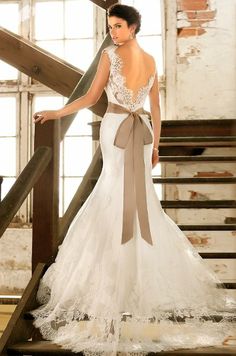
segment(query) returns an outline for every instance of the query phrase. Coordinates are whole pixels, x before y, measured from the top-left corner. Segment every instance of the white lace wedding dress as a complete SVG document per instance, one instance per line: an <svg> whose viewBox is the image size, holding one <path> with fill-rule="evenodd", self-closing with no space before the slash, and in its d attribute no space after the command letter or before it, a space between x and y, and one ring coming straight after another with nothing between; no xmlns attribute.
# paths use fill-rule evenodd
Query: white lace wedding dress
<svg viewBox="0 0 236 356"><path fill-rule="evenodd" d="M40 307L31 312L34 317L34 325L39 328L44 338L76 352L82 351L86 354L115 354L119 352L132 353L141 353L182 348L194 348L200 346L220 345L226 337L234 332L234 325L231 319L233 301L228 298L226 292L215 273L210 269L175 223L163 211L155 191L152 179L152 164L153 132L148 115L141 109L155 78L151 76L147 84L140 89L133 103L132 98L132 91L126 87L125 77L121 73L122 60L116 51L117 46L113 45L105 49L109 56L111 63L109 80L106 89L110 108L101 121L100 140L103 159L103 166L101 174L92 192L77 214L58 253L55 263L50 266L41 280L37 295ZM120 147L124 134L123 129L132 133L128 138L133 146L134 152ZM137 197L134 219L132 213L136 195ZM131 131L134 123L136 132ZM148 139L144 142L142 134ZM142 167L142 155L145 161ZM121 126L126 122L127 126Z"/></svg>

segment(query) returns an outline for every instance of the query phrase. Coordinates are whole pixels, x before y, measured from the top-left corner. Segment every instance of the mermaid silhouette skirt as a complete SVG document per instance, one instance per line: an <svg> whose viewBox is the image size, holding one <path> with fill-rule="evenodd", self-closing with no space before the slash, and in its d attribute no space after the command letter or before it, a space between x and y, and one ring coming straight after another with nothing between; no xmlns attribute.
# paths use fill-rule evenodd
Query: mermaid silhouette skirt
<svg viewBox="0 0 236 356"><path fill-rule="evenodd" d="M131 229L125 230L129 232L129 238L123 240L124 226L124 213L125 199L124 191L125 177L125 149L118 147L114 144L120 127L127 119L128 114L125 110L120 112L107 112L102 120L100 130L100 142L103 160L102 172L92 192L78 212L58 252L55 262L50 266L41 280L37 295L40 306L31 312L34 317L34 326L39 328L44 338L76 352L83 351L88 354L106 353L115 355L118 351L129 353L137 352L145 354L152 351L171 350L178 348L192 348L200 346L220 345L225 337L233 333L235 329L232 320L232 303L215 273L209 268L180 229L164 212L155 191L152 179L152 168L153 131L147 114L140 112L138 118L152 139L142 146L146 206L151 238L151 243L144 236L140 227L140 215L136 205L130 216L133 217Z"/></svg>

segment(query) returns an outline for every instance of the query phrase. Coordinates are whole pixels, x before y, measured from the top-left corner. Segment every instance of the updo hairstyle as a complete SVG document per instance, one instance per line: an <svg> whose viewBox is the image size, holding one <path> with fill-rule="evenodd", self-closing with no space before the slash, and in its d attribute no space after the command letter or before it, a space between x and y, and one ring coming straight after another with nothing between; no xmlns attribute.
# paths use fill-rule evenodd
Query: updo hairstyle
<svg viewBox="0 0 236 356"><path fill-rule="evenodd" d="M114 4L108 8L107 13L108 17L114 16L122 19L126 21L129 27L130 26L135 24L136 25L135 34L136 34L140 31L141 23L141 16L140 14L134 7L126 5L120 4Z"/></svg>

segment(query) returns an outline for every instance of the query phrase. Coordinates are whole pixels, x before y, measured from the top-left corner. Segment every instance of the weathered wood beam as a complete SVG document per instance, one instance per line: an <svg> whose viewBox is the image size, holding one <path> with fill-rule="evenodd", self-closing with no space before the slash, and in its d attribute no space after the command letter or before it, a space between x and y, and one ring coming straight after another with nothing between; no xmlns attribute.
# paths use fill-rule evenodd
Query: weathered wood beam
<svg viewBox="0 0 236 356"><path fill-rule="evenodd" d="M18 70L35 79L52 89L64 96L69 97L75 87L82 76L83 71L77 68L56 56L50 53L22 37L10 31L0 27L0 59L13 66L18 69Z"/></svg>
<svg viewBox="0 0 236 356"><path fill-rule="evenodd" d="M34 185L42 174L45 169L49 163L51 156L51 149L48 147L39 147L35 152L33 156L21 173L12 187L8 193L0 204L0 235L1 237L8 226L14 216L31 190Z"/></svg>
<svg viewBox="0 0 236 356"><path fill-rule="evenodd" d="M42 125L38 123L35 127L35 150L41 145L51 147L52 151L52 158L46 169L34 187L33 194L33 221L32 232L33 236L32 249L32 269L33 271L39 262L47 263L51 261L57 248L58 231L59 223L59 165L60 131L60 123L57 119L56 121L50 121Z"/></svg>
<svg viewBox="0 0 236 356"><path fill-rule="evenodd" d="M110 36L108 34L100 49L96 55L91 65L85 74L85 76L83 71L41 48L20 36L0 27L0 59L13 66L27 75L37 80L65 97L70 97L68 103L85 94L89 88L95 75L99 59L101 54L101 50L112 43ZM103 116L106 110L107 104L107 99L104 91L99 101L93 106L89 108L95 115ZM71 122L75 115L74 113L65 121Z"/></svg>
<svg viewBox="0 0 236 356"><path fill-rule="evenodd" d="M109 6L111 6L113 4L118 2L118 0L89 0L93 3L101 8L105 10L107 10Z"/></svg>
<svg viewBox="0 0 236 356"><path fill-rule="evenodd" d="M69 103L82 96L87 92L93 80L96 73L98 63L103 49L111 44L112 42L110 35L108 34L105 38L93 61L88 69L81 79L78 84L74 90L67 103ZM98 102L93 107L93 112L99 116L103 116L106 110L107 106L107 98L105 92L104 92ZM71 123L76 115L76 113L67 116L61 120L61 139L63 139L65 134Z"/></svg>

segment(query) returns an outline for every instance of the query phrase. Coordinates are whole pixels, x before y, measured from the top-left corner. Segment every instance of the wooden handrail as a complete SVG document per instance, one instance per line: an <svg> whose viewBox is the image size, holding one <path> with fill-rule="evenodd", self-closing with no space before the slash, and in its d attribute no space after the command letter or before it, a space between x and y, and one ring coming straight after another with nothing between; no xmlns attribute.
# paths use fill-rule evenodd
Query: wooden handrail
<svg viewBox="0 0 236 356"><path fill-rule="evenodd" d="M6 29L0 26L0 58L7 63L13 66L22 72L64 96L69 97L84 72L71 64L51 53L33 43L25 38Z"/></svg>
<svg viewBox="0 0 236 356"><path fill-rule="evenodd" d="M31 190L34 185L40 177L47 166L51 158L51 149L48 147L39 147L35 152L33 156L21 173L12 187L8 193L0 204L0 235L1 237L9 224L23 202Z"/></svg>
<svg viewBox="0 0 236 356"><path fill-rule="evenodd" d="M114 0L116 1L112 0L105 0L107 1L101 0L89 0L93 3L101 8L105 10L107 10L109 6L117 2L119 1Z"/></svg>

